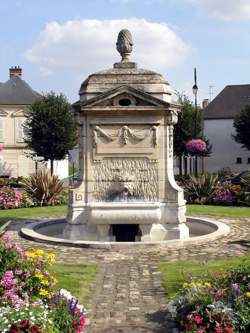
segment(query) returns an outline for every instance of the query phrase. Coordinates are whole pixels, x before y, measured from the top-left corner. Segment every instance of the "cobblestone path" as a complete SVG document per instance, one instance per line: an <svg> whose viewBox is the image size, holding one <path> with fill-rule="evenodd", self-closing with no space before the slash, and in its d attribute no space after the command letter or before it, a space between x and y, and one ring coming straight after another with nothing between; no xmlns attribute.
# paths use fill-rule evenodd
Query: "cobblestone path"
<svg viewBox="0 0 250 333"><path fill-rule="evenodd" d="M119 262L109 263L100 267L100 274L98 278L95 296L95 300L92 306L92 312L90 316L91 325L89 331L94 333L105 332L162 332L172 332L172 324L166 306L166 298L161 283L160 273L157 265L142 263L123 261Z"/></svg>
<svg viewBox="0 0 250 333"><path fill-rule="evenodd" d="M88 316L89 320L88 333L148 333L152 332L159 333L172 333L172 323L166 307L167 301L162 287L158 263L163 262L190 261L206 262L206 260L228 258L243 255L250 250L250 219L243 219L233 220L216 218L216 220L229 224L231 228L230 234L226 237L201 245L194 245L190 244L182 248L174 249L167 246L152 246L124 248L118 250L77 248L51 245L29 241L19 237L18 232L21 222L13 223L10 232L12 238L25 248L42 248L53 252L57 254L58 261L66 263L95 263L98 267L97 279L91 307Z"/></svg>

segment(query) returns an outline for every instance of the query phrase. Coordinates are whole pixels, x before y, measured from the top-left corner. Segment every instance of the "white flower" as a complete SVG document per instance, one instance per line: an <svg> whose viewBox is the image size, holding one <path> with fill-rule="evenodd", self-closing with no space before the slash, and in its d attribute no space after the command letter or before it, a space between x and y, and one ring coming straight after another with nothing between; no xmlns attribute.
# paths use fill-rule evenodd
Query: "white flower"
<svg viewBox="0 0 250 333"><path fill-rule="evenodd" d="M61 289L60 292L60 294L66 298L68 300L73 298L73 297L70 292L64 289Z"/></svg>

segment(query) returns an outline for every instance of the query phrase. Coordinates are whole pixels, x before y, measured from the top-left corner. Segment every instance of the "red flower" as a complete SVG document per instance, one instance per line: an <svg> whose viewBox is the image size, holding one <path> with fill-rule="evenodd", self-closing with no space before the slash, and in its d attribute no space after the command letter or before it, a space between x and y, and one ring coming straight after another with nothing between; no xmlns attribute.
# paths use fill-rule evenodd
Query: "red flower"
<svg viewBox="0 0 250 333"><path fill-rule="evenodd" d="M195 322L198 324L200 324L202 322L202 318L198 315L197 314L194 318Z"/></svg>
<svg viewBox="0 0 250 333"><path fill-rule="evenodd" d="M19 324L21 324L21 328L24 330L29 328L30 327L30 323L29 320L24 320Z"/></svg>
<svg viewBox="0 0 250 333"><path fill-rule="evenodd" d="M13 333L18 333L18 326L15 324L14 323L11 327L10 332Z"/></svg>
<svg viewBox="0 0 250 333"><path fill-rule="evenodd" d="M193 330L194 326L194 324L192 323L188 323L187 322L186 327L188 330Z"/></svg>
<svg viewBox="0 0 250 333"><path fill-rule="evenodd" d="M223 333L223 331L221 327L216 327L215 329L215 333Z"/></svg>
<svg viewBox="0 0 250 333"><path fill-rule="evenodd" d="M228 326L224 329L226 333L232 333L232 328Z"/></svg>

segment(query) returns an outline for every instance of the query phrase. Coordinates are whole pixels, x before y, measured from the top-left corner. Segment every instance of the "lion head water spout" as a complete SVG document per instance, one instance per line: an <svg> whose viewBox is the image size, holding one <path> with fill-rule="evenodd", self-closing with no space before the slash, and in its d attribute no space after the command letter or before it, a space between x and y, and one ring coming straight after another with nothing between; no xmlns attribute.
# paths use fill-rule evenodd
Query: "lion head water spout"
<svg viewBox="0 0 250 333"><path fill-rule="evenodd" d="M136 195L135 182L135 177L130 175L126 172L122 175L115 175L114 178L113 183L109 192L108 195L107 201L110 202L119 202L124 201L126 202L131 201L135 201L139 199Z"/></svg>
<svg viewBox="0 0 250 333"><path fill-rule="evenodd" d="M116 47L122 58L120 62L115 63L113 68L90 75L82 84L80 90L80 100L73 105L79 126L79 165L80 181L74 189L70 190L67 222L73 227L81 226L84 233L84 239L95 238L101 241L113 240L114 236L109 230L116 230L120 236L120 226L129 230L129 225L137 225L140 232L141 241L161 241L166 239L187 238L189 234L185 214L186 206L183 197L183 191L176 183L173 176L173 127L177 121L177 115L181 107L171 101L171 90L167 81L159 74L151 71L138 68L136 63L129 60L133 49L133 39L130 31L123 29L118 36Z"/></svg>

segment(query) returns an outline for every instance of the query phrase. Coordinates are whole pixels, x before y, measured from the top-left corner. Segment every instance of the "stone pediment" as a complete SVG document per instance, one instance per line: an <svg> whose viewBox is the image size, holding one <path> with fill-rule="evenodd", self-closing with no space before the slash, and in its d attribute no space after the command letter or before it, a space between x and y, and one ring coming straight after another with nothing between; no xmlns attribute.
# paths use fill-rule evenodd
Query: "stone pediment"
<svg viewBox="0 0 250 333"><path fill-rule="evenodd" d="M81 107L85 109L90 108L103 107L107 108L108 107L112 108L113 107L119 108L144 107L151 107L168 109L170 107L170 103L166 102L140 90L134 88L130 86L120 86L120 87L107 91L81 104Z"/></svg>
<svg viewBox="0 0 250 333"><path fill-rule="evenodd" d="M19 109L17 110L16 111L12 113L12 117L23 117L24 115L24 111L25 111L27 110Z"/></svg>
<svg viewBox="0 0 250 333"><path fill-rule="evenodd" d="M0 116L3 117L7 116L8 114L8 112L4 111L6 110L0 109Z"/></svg>

